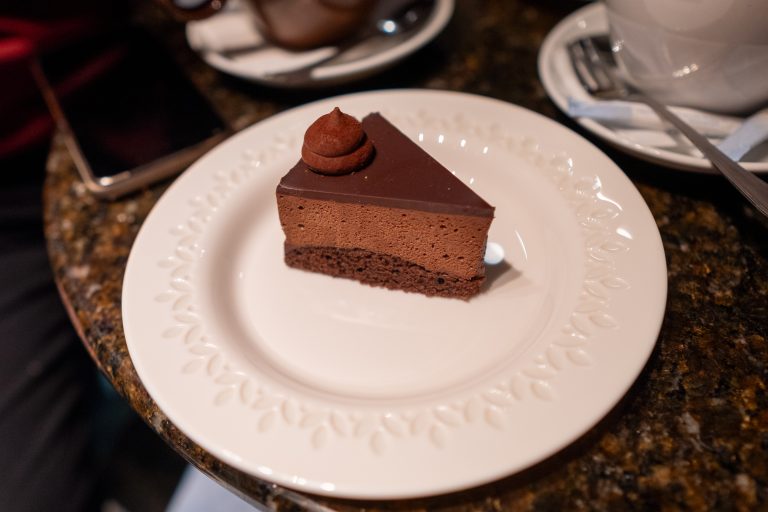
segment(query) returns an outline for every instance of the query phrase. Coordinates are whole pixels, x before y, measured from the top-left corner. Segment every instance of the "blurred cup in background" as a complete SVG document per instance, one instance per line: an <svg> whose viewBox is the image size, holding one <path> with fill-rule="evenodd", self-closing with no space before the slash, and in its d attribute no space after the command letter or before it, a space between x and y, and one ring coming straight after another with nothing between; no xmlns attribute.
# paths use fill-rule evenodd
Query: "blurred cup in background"
<svg viewBox="0 0 768 512"><path fill-rule="evenodd" d="M256 25L264 37L283 47L299 49L315 47L335 42L351 35L368 19L376 2L375 0L250 0Z"/></svg>
<svg viewBox="0 0 768 512"><path fill-rule="evenodd" d="M378 0L242 0L247 6L260 33L272 43L290 49L301 50L331 44L350 36L368 20ZM216 13L224 7L226 0L160 0L177 18L183 21L201 19Z"/></svg>
<svg viewBox="0 0 768 512"><path fill-rule="evenodd" d="M607 9L611 41L617 61L629 80L636 86L668 104L689 106L718 112L747 113L768 102L768 0L605 0Z"/></svg>

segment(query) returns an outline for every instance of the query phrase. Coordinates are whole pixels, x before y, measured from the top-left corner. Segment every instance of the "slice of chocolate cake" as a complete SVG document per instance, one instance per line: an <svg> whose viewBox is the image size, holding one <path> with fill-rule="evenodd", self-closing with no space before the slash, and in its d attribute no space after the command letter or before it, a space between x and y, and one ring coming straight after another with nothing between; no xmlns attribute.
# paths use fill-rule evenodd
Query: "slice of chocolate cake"
<svg viewBox="0 0 768 512"><path fill-rule="evenodd" d="M485 278L483 259L488 231L495 210L450 172L379 114L370 114L360 122L336 109L312 124L306 132L301 160L281 179L276 191L280 221L285 234L285 261L289 266L335 276L355 279L367 284L446 297L468 298L478 293Z"/></svg>

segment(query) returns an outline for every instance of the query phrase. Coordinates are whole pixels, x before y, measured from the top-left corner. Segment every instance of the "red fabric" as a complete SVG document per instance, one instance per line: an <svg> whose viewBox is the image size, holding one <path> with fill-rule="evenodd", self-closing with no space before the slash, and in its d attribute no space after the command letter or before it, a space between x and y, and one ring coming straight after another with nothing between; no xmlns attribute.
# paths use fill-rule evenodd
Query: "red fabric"
<svg viewBox="0 0 768 512"><path fill-rule="evenodd" d="M100 20L94 16L76 16L68 18L40 19L32 19L0 15L0 159L44 142L49 138L53 127L53 123L43 101L31 71L31 64L37 56L67 45L99 30ZM62 92L81 83L82 75L78 78L76 73L62 89Z"/></svg>

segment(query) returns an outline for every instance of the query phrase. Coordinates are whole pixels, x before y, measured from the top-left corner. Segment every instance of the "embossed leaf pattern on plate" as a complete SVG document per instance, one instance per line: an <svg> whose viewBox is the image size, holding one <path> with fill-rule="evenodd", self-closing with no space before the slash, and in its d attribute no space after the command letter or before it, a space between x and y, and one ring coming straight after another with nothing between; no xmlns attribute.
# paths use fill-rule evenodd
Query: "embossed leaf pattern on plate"
<svg viewBox="0 0 768 512"><path fill-rule="evenodd" d="M195 291L189 269L201 255L198 243L209 222L232 195L263 166L286 151L297 152L299 142L294 134L279 133L261 148L245 151L237 168L217 172L208 192L190 199L187 218L169 230L176 241L174 252L158 263L168 274L168 286L154 299L170 308L173 324L162 327L161 338L178 341L186 347L187 358L178 365L182 374L203 374L218 388L212 399L218 407L249 407L254 414L253 433L268 432L282 424L295 426L306 432L309 445L317 449L323 449L333 437L363 440L375 454L383 453L389 444L408 436L422 437L438 448L450 443L450 432L469 423L481 423L492 429L504 430L509 422L515 420L512 412L517 402L528 399L547 401L557 400L556 376L567 369L591 366L590 337L595 331L614 328L619 324L610 312L611 295L629 289L630 283L616 271L616 258L629 249L631 241L619 235L616 228L622 209L605 196L599 176L576 177L573 171L575 163L568 154L550 154L534 138L508 133L501 125L474 123L462 115L439 117L422 110L412 114L385 111L384 115L400 127L465 134L478 138L494 150L505 151L528 162L559 191L569 205L583 236L585 253L584 278L579 296L567 321L528 366L513 370L501 380L457 403L432 405L406 412L385 409L378 411L320 407L272 390L227 361L216 340L208 339L195 302Z"/></svg>

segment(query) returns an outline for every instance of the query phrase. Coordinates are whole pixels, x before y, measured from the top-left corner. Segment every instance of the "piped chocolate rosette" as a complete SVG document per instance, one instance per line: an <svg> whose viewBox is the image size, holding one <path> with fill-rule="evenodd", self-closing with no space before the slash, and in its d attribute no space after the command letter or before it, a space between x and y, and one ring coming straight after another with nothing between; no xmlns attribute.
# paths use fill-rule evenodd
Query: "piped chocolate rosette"
<svg viewBox="0 0 768 512"><path fill-rule="evenodd" d="M352 116L344 113L336 106L333 111L320 117L306 130L301 153L302 159L311 170L324 175L340 175L349 173L365 167L373 156L374 148L372 143L365 133L360 122Z"/></svg>

